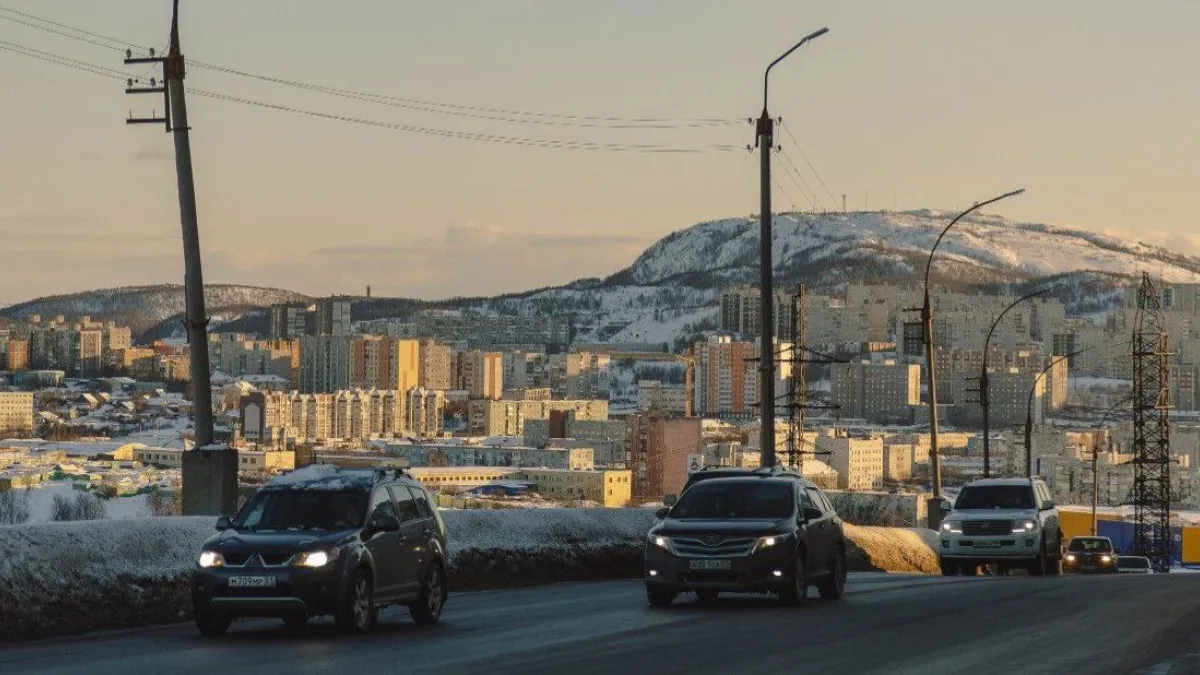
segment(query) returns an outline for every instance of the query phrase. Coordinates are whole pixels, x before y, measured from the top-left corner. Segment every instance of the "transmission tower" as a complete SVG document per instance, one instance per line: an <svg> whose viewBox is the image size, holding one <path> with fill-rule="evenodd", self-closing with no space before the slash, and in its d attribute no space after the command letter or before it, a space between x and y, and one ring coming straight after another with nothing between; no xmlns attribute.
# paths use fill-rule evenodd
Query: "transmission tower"
<svg viewBox="0 0 1200 675"><path fill-rule="evenodd" d="M801 447L804 443L804 414L806 410L815 409L827 410L841 408L835 404L809 404L807 398L806 365L812 363L828 364L845 362L811 350L807 346L805 316L806 290L805 284L798 284L796 295L792 299L792 323L791 376L788 396L789 404L790 431L787 441L788 466L796 470L803 475L803 463L806 456L827 455L831 453L819 453L814 449L805 451ZM819 358L809 358L808 354L814 354Z"/></svg>
<svg viewBox="0 0 1200 675"><path fill-rule="evenodd" d="M1167 572L1170 566L1173 541L1170 528L1170 469L1169 428L1170 384L1168 360L1170 344L1161 313L1162 298L1160 286L1152 281L1148 274L1144 273L1137 295L1137 308L1132 344L1133 370L1133 462L1135 471L1132 502L1135 508L1135 536L1133 544L1135 554L1148 557L1157 572Z"/></svg>

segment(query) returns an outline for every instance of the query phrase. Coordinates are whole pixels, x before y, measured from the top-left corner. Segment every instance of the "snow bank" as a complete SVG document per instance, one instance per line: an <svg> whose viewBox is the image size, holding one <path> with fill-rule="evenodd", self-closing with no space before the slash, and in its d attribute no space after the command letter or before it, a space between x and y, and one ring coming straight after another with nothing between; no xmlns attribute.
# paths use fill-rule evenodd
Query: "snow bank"
<svg viewBox="0 0 1200 675"><path fill-rule="evenodd" d="M0 526L0 641L185 620L192 614L188 580L198 547L214 533L212 517L162 517L153 518ZM487 510L441 511L449 532L450 578L455 591L577 581L640 577L645 534L655 520L652 509L587 509ZM847 526L850 569L914 572L936 571L938 562L925 534L911 529Z"/></svg>

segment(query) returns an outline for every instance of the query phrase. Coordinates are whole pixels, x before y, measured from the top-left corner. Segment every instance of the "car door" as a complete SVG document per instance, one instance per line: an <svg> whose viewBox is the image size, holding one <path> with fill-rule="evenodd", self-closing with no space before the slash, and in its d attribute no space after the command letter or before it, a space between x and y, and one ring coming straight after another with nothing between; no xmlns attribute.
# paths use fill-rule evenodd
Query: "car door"
<svg viewBox="0 0 1200 675"><path fill-rule="evenodd" d="M438 523L434 519L434 513L427 494L421 488L409 485L407 489L411 494L415 502L420 519L420 535L423 543L418 553L417 560L419 580L423 580L423 574L431 557L442 548L439 539L442 533Z"/></svg>
<svg viewBox="0 0 1200 675"><path fill-rule="evenodd" d="M836 545L837 529L833 519L835 515L827 502L816 487L806 486L805 491L808 499L822 514L820 518L810 524L809 534L811 551L815 554L810 568L814 574L828 571L830 562L832 561Z"/></svg>
<svg viewBox="0 0 1200 675"><path fill-rule="evenodd" d="M1063 544L1059 535L1060 525L1057 510L1042 512L1041 507L1044 501L1053 501L1053 497L1046 485L1042 483L1037 483L1039 518L1042 522L1047 534L1046 541L1048 551L1060 551Z"/></svg>
<svg viewBox="0 0 1200 675"><path fill-rule="evenodd" d="M368 529L365 533L367 535L364 544L369 552L374 563L375 575L374 593L377 599L387 599L397 595L400 576L400 570L397 566L399 560L403 558L403 544L400 532L376 531ZM368 527L378 515L386 515L397 516L397 509L390 493L382 485L372 490L367 519Z"/></svg>
<svg viewBox="0 0 1200 675"><path fill-rule="evenodd" d="M397 565L397 590L399 595L408 598L418 596L421 580L420 575L423 570L422 561L427 539L424 533L425 525L412 493L403 485L397 484L391 486L401 524L400 537L401 548Z"/></svg>

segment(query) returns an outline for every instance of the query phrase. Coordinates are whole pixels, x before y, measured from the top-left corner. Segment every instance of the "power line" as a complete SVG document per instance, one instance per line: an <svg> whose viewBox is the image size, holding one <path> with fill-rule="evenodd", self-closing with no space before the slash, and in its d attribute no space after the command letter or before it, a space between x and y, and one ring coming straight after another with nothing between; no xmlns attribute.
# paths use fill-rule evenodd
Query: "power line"
<svg viewBox="0 0 1200 675"><path fill-rule="evenodd" d="M617 130L640 129L689 129L728 126L741 123L740 118L677 118L598 116L552 113L450 103L373 93L340 88L259 74L219 65L188 59L188 64L199 68L329 95L424 112L492 121L534 125ZM0 14L1 19L111 50L148 49L125 41L1 6L0 11L48 24L41 25L10 16ZM77 35L56 29L74 31Z"/></svg>
<svg viewBox="0 0 1200 675"><path fill-rule="evenodd" d="M362 126L441 137L490 143L532 147L619 153L685 154L723 153L744 149L737 145L717 145L686 147L654 144L606 143L586 141L542 139L453 130L396 123L328 113L234 96L222 93L197 89L190 92L195 95L218 100ZM124 80L131 77L120 71L12 43L0 43L0 48L24 56L60 65L103 77Z"/></svg>
<svg viewBox="0 0 1200 675"><path fill-rule="evenodd" d="M834 205L839 202L827 185L815 167L786 124L785 125L781 119L780 123L792 143L800 153L803 158L829 196Z"/></svg>

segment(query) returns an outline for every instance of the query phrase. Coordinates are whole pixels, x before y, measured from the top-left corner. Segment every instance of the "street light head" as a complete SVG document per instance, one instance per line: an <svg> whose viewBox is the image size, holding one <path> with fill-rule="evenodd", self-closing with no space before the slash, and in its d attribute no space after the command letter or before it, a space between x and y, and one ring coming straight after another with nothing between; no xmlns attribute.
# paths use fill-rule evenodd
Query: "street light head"
<svg viewBox="0 0 1200 675"><path fill-rule="evenodd" d="M809 41L817 38L829 32L829 28L824 27L806 37L805 37L803 41Z"/></svg>

